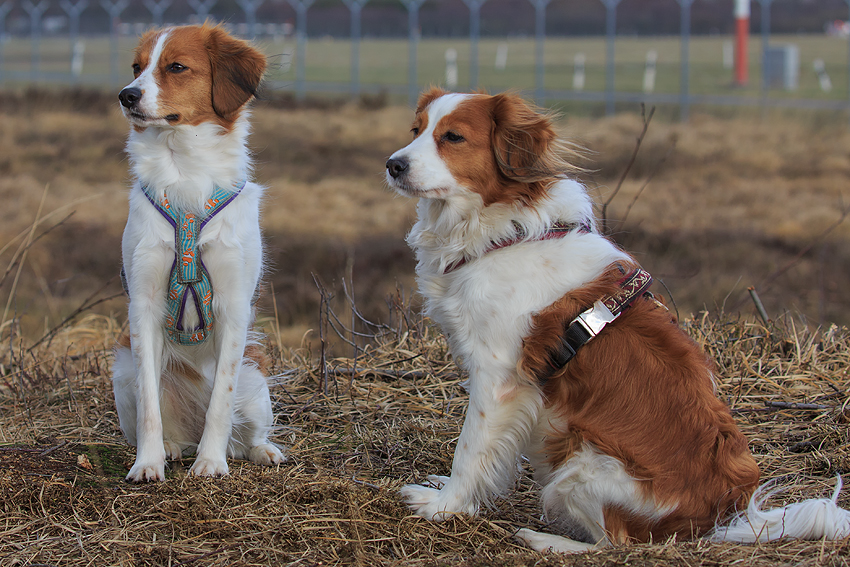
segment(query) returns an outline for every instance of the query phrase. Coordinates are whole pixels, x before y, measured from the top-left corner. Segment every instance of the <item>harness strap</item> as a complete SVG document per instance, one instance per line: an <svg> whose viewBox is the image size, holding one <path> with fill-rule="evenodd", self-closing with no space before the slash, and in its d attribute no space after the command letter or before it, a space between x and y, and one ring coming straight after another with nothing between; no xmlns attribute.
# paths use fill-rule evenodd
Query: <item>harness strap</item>
<svg viewBox="0 0 850 567"><path fill-rule="evenodd" d="M560 338L559 349L549 354L549 363L552 370L545 375L537 378L544 384L548 378L563 368L576 354L578 349L598 335L606 325L612 322L639 297L644 296L652 283L652 276L641 268L637 268L624 276L618 283L620 289L617 293L603 298L595 302L592 307L584 311L571 321Z"/></svg>
<svg viewBox="0 0 850 567"><path fill-rule="evenodd" d="M224 189L217 186L212 195L205 204L203 217L191 212L175 210L164 193L162 200L158 202L147 186L143 186L142 190L148 200L175 230L175 258L170 271L166 299L166 329L169 339L178 344L189 345L199 344L205 341L213 327L212 299L213 291L210 277L201 257L201 253L197 243L202 229L209 221L240 194L246 182L235 189ZM199 324L193 329L185 329L183 325L183 317L190 295L199 318Z"/></svg>
<svg viewBox="0 0 850 567"><path fill-rule="evenodd" d="M592 229L591 224L587 220L580 222L569 223L559 222L555 223L539 236L533 239L525 240L526 232L518 223L514 222L516 233L513 238L501 241L493 241L483 254L523 242L530 242L550 240L564 237L574 231L581 233L591 233ZM463 257L458 260L450 264L444 269L443 274L447 274L459 268L473 259Z"/></svg>

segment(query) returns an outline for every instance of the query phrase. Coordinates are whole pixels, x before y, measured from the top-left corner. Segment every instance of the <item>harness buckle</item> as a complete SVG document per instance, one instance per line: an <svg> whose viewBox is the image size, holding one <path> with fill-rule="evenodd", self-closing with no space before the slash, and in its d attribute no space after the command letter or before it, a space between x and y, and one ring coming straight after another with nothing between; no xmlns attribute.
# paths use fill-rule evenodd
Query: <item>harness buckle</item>
<svg viewBox="0 0 850 567"><path fill-rule="evenodd" d="M591 308L579 314L573 322L580 324L589 334L591 338L596 336L607 324L615 320L619 315L619 313L615 315L610 310L600 299L593 304Z"/></svg>

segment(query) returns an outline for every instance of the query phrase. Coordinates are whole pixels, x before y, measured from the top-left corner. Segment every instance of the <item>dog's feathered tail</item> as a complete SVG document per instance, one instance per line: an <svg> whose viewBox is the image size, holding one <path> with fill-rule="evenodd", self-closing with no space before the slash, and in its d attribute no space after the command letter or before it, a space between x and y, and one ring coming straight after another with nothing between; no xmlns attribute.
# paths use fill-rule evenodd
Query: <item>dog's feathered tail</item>
<svg viewBox="0 0 850 567"><path fill-rule="evenodd" d="M839 474L835 490L831 498L810 499L780 507L766 510L761 509L766 500L781 490L769 490L770 482L763 484L753 493L746 511L737 514L727 526L717 526L709 538L715 541L724 541L748 543L765 542L785 538L812 540L822 539L835 540L844 538L850 535L850 511L840 508L836 503L843 484Z"/></svg>

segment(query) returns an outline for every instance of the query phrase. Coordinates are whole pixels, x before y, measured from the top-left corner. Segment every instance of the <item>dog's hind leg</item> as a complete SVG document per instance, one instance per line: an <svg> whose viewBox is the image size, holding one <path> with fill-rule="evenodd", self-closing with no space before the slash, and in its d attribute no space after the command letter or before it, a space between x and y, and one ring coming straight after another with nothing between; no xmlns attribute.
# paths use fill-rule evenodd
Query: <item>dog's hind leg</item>
<svg viewBox="0 0 850 567"><path fill-rule="evenodd" d="M240 458L247 458L254 462L265 465L278 464L286 460L280 449L268 440L273 421L273 415L266 377L258 368L249 362L244 362L239 373L236 400L236 411L230 454Z"/></svg>

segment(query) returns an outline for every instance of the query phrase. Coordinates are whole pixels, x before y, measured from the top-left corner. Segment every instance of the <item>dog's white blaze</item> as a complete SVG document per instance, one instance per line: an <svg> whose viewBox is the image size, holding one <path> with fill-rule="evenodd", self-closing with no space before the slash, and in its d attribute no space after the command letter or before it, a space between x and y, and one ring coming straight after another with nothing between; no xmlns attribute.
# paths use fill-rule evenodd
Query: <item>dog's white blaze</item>
<svg viewBox="0 0 850 567"><path fill-rule="evenodd" d="M440 120L455 110L462 101L473 95L452 93L438 98L427 107L428 123L425 129L409 145L393 154L390 159L407 159L409 166L406 181L407 186L418 193L439 192L439 196L447 196L459 187L457 182L440 156L434 137L434 133ZM393 188L397 186L392 177L387 172L387 181Z"/></svg>
<svg viewBox="0 0 850 567"><path fill-rule="evenodd" d="M159 65L159 61L167 39L170 34L170 30L167 30L160 34L152 51L148 65L136 79L127 86L129 87L138 87L142 92L143 96L140 101L139 110L151 118L159 118L159 106L158 102L159 90L159 86L154 75Z"/></svg>

